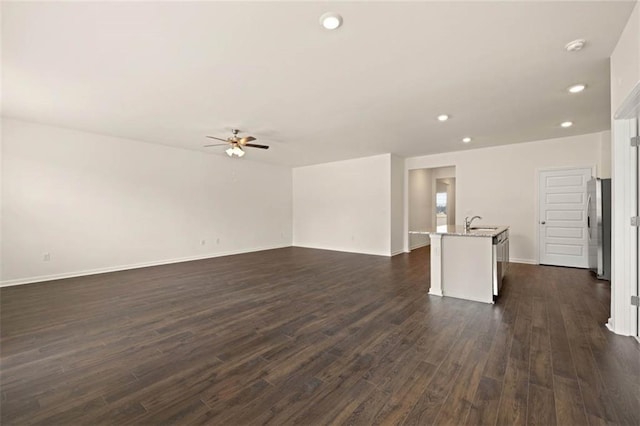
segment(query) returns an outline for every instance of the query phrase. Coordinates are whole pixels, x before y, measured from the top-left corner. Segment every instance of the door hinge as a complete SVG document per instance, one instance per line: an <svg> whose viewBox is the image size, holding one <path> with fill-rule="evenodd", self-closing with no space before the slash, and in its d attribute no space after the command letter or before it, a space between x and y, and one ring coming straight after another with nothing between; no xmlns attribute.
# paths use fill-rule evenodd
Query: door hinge
<svg viewBox="0 0 640 426"><path fill-rule="evenodd" d="M640 227L640 217L638 216L634 216L630 218L630 222L631 226L636 227Z"/></svg>
<svg viewBox="0 0 640 426"><path fill-rule="evenodd" d="M631 296L631 305L634 306L639 306L640 304L640 300L639 296Z"/></svg>
<svg viewBox="0 0 640 426"><path fill-rule="evenodd" d="M635 136L630 138L630 143L631 147L639 147L640 145L640 136Z"/></svg>

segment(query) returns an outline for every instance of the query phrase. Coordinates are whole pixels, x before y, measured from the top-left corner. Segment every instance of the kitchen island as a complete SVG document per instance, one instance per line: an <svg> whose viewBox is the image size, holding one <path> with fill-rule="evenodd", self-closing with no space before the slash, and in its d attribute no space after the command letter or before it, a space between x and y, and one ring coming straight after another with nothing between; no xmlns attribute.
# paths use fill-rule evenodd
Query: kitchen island
<svg viewBox="0 0 640 426"><path fill-rule="evenodd" d="M438 227L434 230L425 230L409 231L413 234L429 235L431 246L431 281L429 294L440 296L447 296L488 303L494 303L494 299L499 295L503 278L508 268L509 250L509 226L481 226L471 227L446 225Z"/></svg>

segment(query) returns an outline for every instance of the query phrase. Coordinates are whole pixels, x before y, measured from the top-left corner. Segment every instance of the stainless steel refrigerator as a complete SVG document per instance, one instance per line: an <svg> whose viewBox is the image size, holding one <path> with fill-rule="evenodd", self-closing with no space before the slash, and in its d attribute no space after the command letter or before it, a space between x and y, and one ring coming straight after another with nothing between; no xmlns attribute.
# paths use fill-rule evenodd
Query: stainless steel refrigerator
<svg viewBox="0 0 640 426"><path fill-rule="evenodd" d="M596 275L598 279L611 280L611 179L592 178L587 184L587 223L589 243L589 267Z"/></svg>

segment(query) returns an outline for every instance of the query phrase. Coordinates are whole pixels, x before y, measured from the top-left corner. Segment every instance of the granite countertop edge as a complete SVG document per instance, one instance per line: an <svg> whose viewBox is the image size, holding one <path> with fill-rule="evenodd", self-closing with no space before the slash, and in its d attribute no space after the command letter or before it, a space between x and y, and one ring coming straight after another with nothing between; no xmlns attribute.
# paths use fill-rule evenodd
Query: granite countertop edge
<svg viewBox="0 0 640 426"><path fill-rule="evenodd" d="M410 234L425 235L447 235L454 236L477 237L494 237L509 229L509 226L487 225L476 225L477 227L488 228L497 228L490 230L474 230L466 231L463 225L448 225L439 227L436 229L432 229L409 231Z"/></svg>

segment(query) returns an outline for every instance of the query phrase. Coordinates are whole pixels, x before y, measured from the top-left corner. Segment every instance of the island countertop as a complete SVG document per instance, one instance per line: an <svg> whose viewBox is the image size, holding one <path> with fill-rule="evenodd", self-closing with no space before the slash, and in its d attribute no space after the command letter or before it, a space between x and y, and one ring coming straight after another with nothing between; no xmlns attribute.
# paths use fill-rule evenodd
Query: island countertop
<svg viewBox="0 0 640 426"><path fill-rule="evenodd" d="M446 235L459 236L482 237L494 237L509 229L509 226L487 225L478 225L474 226L468 232L463 225L443 225L433 229L409 231L410 234L427 235Z"/></svg>

